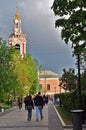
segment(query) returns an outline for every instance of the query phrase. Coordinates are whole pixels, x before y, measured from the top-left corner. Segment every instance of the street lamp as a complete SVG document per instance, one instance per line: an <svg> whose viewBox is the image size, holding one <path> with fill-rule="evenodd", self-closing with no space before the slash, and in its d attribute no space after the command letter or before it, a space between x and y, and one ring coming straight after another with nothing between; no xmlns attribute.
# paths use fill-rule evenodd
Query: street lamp
<svg viewBox="0 0 86 130"><path fill-rule="evenodd" d="M79 46L75 46L74 49L77 56L77 60L78 74L78 108L81 109L82 109L82 100L81 87L81 82L80 69L80 55L81 55L80 51Z"/></svg>
<svg viewBox="0 0 86 130"><path fill-rule="evenodd" d="M54 87L55 93L56 95L56 87Z"/></svg>
<svg viewBox="0 0 86 130"><path fill-rule="evenodd" d="M38 69L38 93L40 90L40 82L39 73L40 73Z"/></svg>
<svg viewBox="0 0 86 130"><path fill-rule="evenodd" d="M81 87L81 83L80 70L80 59L81 51L79 46L80 45L74 47L74 49L75 53L77 57L78 73L78 110L71 110L72 114L73 121L72 119L73 123L73 130L82 130L82 112L83 114L82 105L82 100Z"/></svg>
<svg viewBox="0 0 86 130"><path fill-rule="evenodd" d="M81 82L80 69L80 54L77 54L77 58L78 68L78 95L79 105L78 103L79 107L78 105L79 109L82 109L82 100L81 87Z"/></svg>

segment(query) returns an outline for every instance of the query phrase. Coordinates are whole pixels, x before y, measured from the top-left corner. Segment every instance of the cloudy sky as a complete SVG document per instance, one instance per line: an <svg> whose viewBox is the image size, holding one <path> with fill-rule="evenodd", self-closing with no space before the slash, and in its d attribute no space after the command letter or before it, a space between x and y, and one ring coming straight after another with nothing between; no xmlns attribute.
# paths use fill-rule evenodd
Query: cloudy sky
<svg viewBox="0 0 86 130"><path fill-rule="evenodd" d="M16 8L17 6L18 8L19 14L21 19L21 23L22 31L26 33L27 37L27 53L31 53L32 57L38 60L39 65L41 65L43 69L53 71L59 74L60 74L64 71L61 71L65 68L67 69L71 68L75 68L76 69L75 63L76 61L74 57L72 57L71 43L70 45L66 45L64 41L61 38L61 33L59 28L55 28L55 21L56 17L55 17L53 12L51 9L52 3L53 5L53 0L0 0L0 36L2 36L8 43L8 39L9 33L13 32L13 20L15 16Z"/></svg>

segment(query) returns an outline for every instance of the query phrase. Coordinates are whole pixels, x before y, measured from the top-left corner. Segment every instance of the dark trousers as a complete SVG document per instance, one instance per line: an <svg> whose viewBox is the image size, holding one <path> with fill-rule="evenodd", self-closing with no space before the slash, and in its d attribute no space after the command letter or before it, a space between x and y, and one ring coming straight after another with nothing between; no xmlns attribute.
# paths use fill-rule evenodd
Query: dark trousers
<svg viewBox="0 0 86 130"><path fill-rule="evenodd" d="M27 106L28 116L28 120L31 120L32 116L32 106Z"/></svg>
<svg viewBox="0 0 86 130"><path fill-rule="evenodd" d="M22 103L17 104L19 105L19 109L23 108L22 107Z"/></svg>

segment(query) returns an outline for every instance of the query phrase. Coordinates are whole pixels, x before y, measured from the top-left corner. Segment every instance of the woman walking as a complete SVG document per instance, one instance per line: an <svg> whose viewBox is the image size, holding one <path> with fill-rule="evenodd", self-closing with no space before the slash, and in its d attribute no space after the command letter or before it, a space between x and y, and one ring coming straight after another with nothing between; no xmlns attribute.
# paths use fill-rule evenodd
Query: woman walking
<svg viewBox="0 0 86 130"><path fill-rule="evenodd" d="M31 120L32 116L32 109L34 109L34 107L32 97L31 95L27 96L26 105L26 107L28 112L28 116L27 120Z"/></svg>

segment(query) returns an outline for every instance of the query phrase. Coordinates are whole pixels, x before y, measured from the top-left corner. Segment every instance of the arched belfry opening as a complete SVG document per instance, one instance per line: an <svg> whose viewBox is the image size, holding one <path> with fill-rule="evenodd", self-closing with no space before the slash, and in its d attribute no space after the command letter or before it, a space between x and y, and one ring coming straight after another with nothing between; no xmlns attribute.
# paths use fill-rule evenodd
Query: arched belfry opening
<svg viewBox="0 0 86 130"><path fill-rule="evenodd" d="M21 45L17 44L15 45L15 49L20 50L20 46Z"/></svg>

